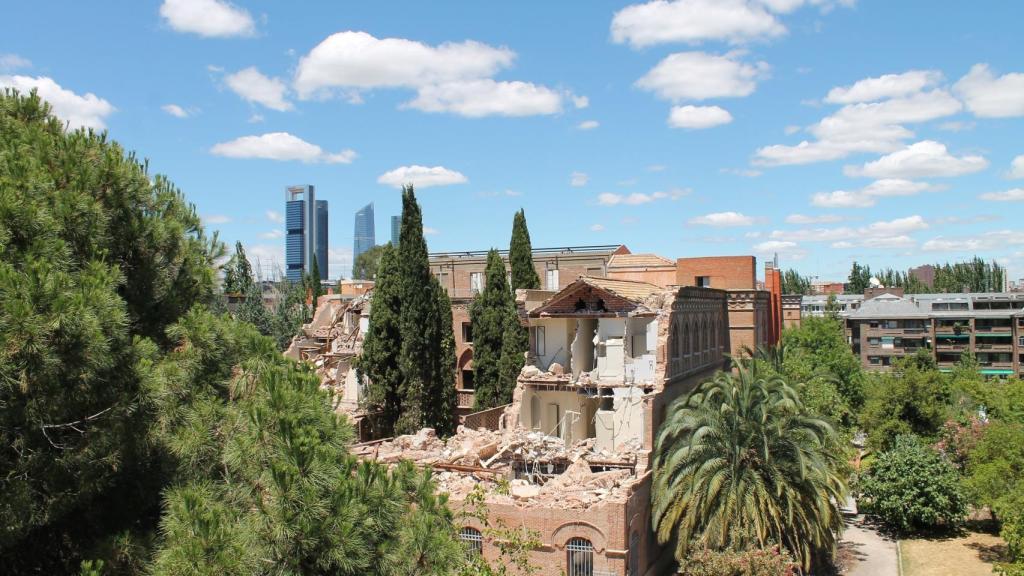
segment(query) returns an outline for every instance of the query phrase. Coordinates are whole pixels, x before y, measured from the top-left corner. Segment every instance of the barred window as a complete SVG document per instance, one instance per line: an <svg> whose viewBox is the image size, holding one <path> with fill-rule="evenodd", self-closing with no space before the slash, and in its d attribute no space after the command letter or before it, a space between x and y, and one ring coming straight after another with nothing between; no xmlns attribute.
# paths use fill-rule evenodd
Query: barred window
<svg viewBox="0 0 1024 576"><path fill-rule="evenodd" d="M460 539L466 547L469 554L474 555L482 554L482 536L479 530L471 527L463 527L460 533Z"/></svg>
<svg viewBox="0 0 1024 576"><path fill-rule="evenodd" d="M589 540L581 538L573 538L569 540L566 548L567 552L567 570L568 576L594 576L594 556L593 545Z"/></svg>

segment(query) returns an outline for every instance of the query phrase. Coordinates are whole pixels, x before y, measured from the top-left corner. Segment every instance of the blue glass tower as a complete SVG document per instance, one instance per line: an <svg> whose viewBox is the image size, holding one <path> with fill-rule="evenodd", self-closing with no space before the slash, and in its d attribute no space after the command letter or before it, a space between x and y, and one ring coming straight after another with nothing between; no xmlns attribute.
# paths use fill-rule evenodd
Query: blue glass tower
<svg viewBox="0 0 1024 576"><path fill-rule="evenodd" d="M328 201L316 201L313 185L291 186L286 188L286 208L285 212L286 234L286 278L293 282L300 282L304 276L311 268L315 256L322 281L328 278L327 244L328 240Z"/></svg>
<svg viewBox="0 0 1024 576"><path fill-rule="evenodd" d="M355 214L353 260L371 248L375 245L375 233L374 206L372 202L359 210Z"/></svg>

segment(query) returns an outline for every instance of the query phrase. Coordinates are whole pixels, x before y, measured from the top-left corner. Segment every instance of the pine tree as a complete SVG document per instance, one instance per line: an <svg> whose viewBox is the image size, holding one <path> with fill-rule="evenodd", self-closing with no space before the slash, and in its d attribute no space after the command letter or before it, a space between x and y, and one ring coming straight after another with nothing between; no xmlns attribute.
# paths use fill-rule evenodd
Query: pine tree
<svg viewBox="0 0 1024 576"><path fill-rule="evenodd" d="M514 216L513 227L509 252L509 260L511 268L511 287L512 291L519 289L540 289L540 280L537 274L532 257L532 247L524 210L520 209Z"/></svg>
<svg viewBox="0 0 1024 576"><path fill-rule="evenodd" d="M373 291L368 333L364 339L363 350L356 362L357 371L367 384L367 407L373 411L380 411L380 416L375 423L381 436L392 436L398 417L402 411L401 376L399 365L401 346L401 282L397 250L389 244L383 247L376 283Z"/></svg>
<svg viewBox="0 0 1024 576"><path fill-rule="evenodd" d="M506 280L505 266L497 250L492 249L488 254L484 289L475 298L470 309L473 338L473 354L475 397L475 408L479 410L500 405L506 402L505 391L512 392L508 382L502 380L508 376L502 373L501 363L506 331L508 327L510 317L514 312L514 304ZM515 344L510 339L509 346Z"/></svg>

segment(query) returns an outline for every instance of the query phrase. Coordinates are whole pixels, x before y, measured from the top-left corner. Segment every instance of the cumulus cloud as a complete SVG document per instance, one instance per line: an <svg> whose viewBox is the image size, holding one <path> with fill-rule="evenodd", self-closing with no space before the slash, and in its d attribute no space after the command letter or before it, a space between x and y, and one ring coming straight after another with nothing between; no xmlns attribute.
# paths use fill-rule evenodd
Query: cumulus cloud
<svg viewBox="0 0 1024 576"><path fill-rule="evenodd" d="M940 236L927 241L920 247L925 251L948 252L975 252L1001 249L1011 246L1024 245L1024 230L998 230L975 236L949 237Z"/></svg>
<svg viewBox="0 0 1024 576"><path fill-rule="evenodd" d="M845 220L842 216L829 214L815 215L793 214L786 217L785 222L790 224L805 225L815 224L834 223Z"/></svg>
<svg viewBox="0 0 1024 576"><path fill-rule="evenodd" d="M465 183L469 180L461 173L441 166L428 167L416 165L399 167L385 173L378 177L377 182L383 184L399 188L407 184L412 184L417 188L424 188L436 186L442 186Z"/></svg>
<svg viewBox="0 0 1024 576"><path fill-rule="evenodd" d="M644 193L636 192L628 194L602 193L598 195L598 204L607 206L626 205L641 205L664 199L677 200L691 192L687 189L673 189L669 191L660 191L648 194Z"/></svg>
<svg viewBox="0 0 1024 576"><path fill-rule="evenodd" d="M1024 178L1024 155L1021 155L1014 158L1011 163L1011 168L1007 175L1009 178L1018 179Z"/></svg>
<svg viewBox="0 0 1024 576"><path fill-rule="evenodd" d="M738 60L739 54L716 55L703 52L682 52L669 55L636 82L637 87L654 93L661 98L674 101L683 100L702 100L712 98L747 96L755 91L758 80L766 75L769 68L766 63L747 64Z"/></svg>
<svg viewBox="0 0 1024 576"><path fill-rule="evenodd" d="M850 86L832 88L824 100L830 103L845 104L876 101L882 99L903 96L921 91L942 81L942 73L932 70L913 70L898 74L887 74L882 76L863 79Z"/></svg>
<svg viewBox="0 0 1024 576"><path fill-rule="evenodd" d="M987 64L975 64L971 70L954 85L954 90L964 101L971 112L977 116L995 118L1024 116L1024 73L1009 73L997 78Z"/></svg>
<svg viewBox="0 0 1024 576"><path fill-rule="evenodd" d="M881 197L904 196L914 195L933 188L930 184L903 179L889 178L875 181L861 189L852 191L841 190L812 194L812 204L819 207L840 208L867 208L877 204L877 199Z"/></svg>
<svg viewBox="0 0 1024 576"><path fill-rule="evenodd" d="M11 71L23 68L28 68L32 65L31 61L13 53L9 53L7 54L0 54L0 71Z"/></svg>
<svg viewBox="0 0 1024 576"><path fill-rule="evenodd" d="M601 125L598 121L594 120L586 120L581 122L577 125L577 129L586 131L587 130L592 130L597 128Z"/></svg>
<svg viewBox="0 0 1024 576"><path fill-rule="evenodd" d="M668 125L674 128L693 129L704 129L725 124L732 122L733 118L727 110L717 106L697 106L687 105L685 106L673 106L668 119Z"/></svg>
<svg viewBox="0 0 1024 576"><path fill-rule="evenodd" d="M402 106L428 112L448 112L472 118L494 115L516 116L549 115L559 113L562 109L562 94L547 87L526 82L514 81L497 81L490 79L473 80L452 82L419 87L417 97Z"/></svg>
<svg viewBox="0 0 1024 576"><path fill-rule="evenodd" d="M572 172L570 176L570 186L575 187L582 187L586 185L589 181L589 177L586 173L580 172Z"/></svg>
<svg viewBox="0 0 1024 576"><path fill-rule="evenodd" d="M348 149L335 153L326 152L319 146L305 141L287 132L276 132L255 136L244 136L231 141L215 144L210 151L215 155L233 158L264 159L283 161L300 161L306 163L326 163L331 164L340 163L347 164L352 162L356 155L354 151Z"/></svg>
<svg viewBox="0 0 1024 576"><path fill-rule="evenodd" d="M162 110L167 113L178 118L186 118L190 116L189 112L180 106L175 104L168 104L160 107Z"/></svg>
<svg viewBox="0 0 1024 576"><path fill-rule="evenodd" d="M786 33L786 28L763 6L744 0L655 0L650 2L628 6L615 14L611 24L612 40L617 43L627 43L637 48L661 43L676 42L697 43L707 40L721 40L737 43L758 39L777 37Z"/></svg>
<svg viewBox="0 0 1024 576"><path fill-rule="evenodd" d="M734 211L714 213L692 218L687 223L698 225L704 225L720 227L749 226L754 223L754 218Z"/></svg>
<svg viewBox="0 0 1024 576"><path fill-rule="evenodd" d="M265 232L259 234L260 238L267 239L278 239L283 237L284 233L279 229L276 229Z"/></svg>
<svg viewBox="0 0 1024 576"><path fill-rule="evenodd" d="M117 109L107 101L91 93L80 95L62 87L51 78L42 76L38 77L15 75L0 75L0 88L13 88L26 95L35 88L39 96L50 104L54 114L69 124L70 128L87 128L102 129L106 128L105 119Z"/></svg>
<svg viewBox="0 0 1024 576"><path fill-rule="evenodd" d="M255 23L249 12L223 0L165 0L159 10L160 14L173 29L179 32L193 33L206 37L252 36L255 32Z"/></svg>
<svg viewBox="0 0 1024 576"><path fill-rule="evenodd" d="M984 193L980 195L980 198L990 201L1005 202L1024 202L1024 188L1016 188L1005 191Z"/></svg>
<svg viewBox="0 0 1024 576"><path fill-rule="evenodd" d="M846 248L861 247L882 248L911 247L917 242L909 235L929 228L929 224L919 214L907 217L875 222L867 226L858 227L818 228L791 230L777 230L770 232L770 239L800 242L828 242L834 248Z"/></svg>
<svg viewBox="0 0 1024 576"><path fill-rule="evenodd" d="M516 54L508 48L497 48L471 40L458 43L446 42L435 47L415 41L399 38L377 38L365 32L346 31L333 34L325 39L300 60L293 84L300 98L308 98L322 91L338 88L367 89L385 87L404 87L415 88L429 85L491 77L498 71L511 65Z"/></svg>
<svg viewBox="0 0 1024 576"><path fill-rule="evenodd" d="M981 156L969 155L958 157L951 155L944 144L934 141L927 140L918 142L859 167L855 166L846 166L843 172L849 176L859 176L877 178L953 177L980 171L988 167L988 161Z"/></svg>
<svg viewBox="0 0 1024 576"><path fill-rule="evenodd" d="M277 78L271 78L264 75L255 67L249 67L225 77L225 82L230 89L244 99L250 102L259 104L268 108L279 111L291 110L293 106L285 97L287 88L284 82Z"/></svg>

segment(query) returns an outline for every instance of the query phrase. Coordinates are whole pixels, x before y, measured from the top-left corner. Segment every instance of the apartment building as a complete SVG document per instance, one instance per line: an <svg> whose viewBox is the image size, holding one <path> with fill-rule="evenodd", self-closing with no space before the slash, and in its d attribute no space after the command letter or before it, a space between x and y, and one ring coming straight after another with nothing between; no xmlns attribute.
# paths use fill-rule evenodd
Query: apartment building
<svg viewBox="0 0 1024 576"><path fill-rule="evenodd" d="M580 276L603 277L608 276L608 265L613 256L631 253L625 245L598 245L533 249L532 255L535 267L543 289L557 291L572 283ZM430 253L430 272L436 276L451 298L470 298L484 289L488 251ZM508 267L508 250L498 251Z"/></svg>
<svg viewBox="0 0 1024 576"><path fill-rule="evenodd" d="M516 300L530 335L530 350L510 405L487 412L496 412L491 429L465 424L452 439L440 440L428 429L417 434L354 447L356 455L391 463L405 458L432 469L440 490L449 494L451 507L457 511L478 486L484 486L490 525L525 526L538 531L541 545L529 554L540 575L662 575L673 558L670 550L659 545L651 528L650 499L654 438L670 403L727 365L729 326L727 291L695 287L667 288L639 281L580 277L555 294L520 291ZM488 539L484 525L475 518L461 518L460 534L469 549L493 560L499 556L499 543Z"/></svg>
<svg viewBox="0 0 1024 576"><path fill-rule="evenodd" d="M981 366L981 373L990 376L1024 375L1024 293L971 293L902 295L900 291L889 289L875 295L862 296L859 301L851 297L839 316L844 319L851 345L866 369L885 370L898 358L926 350L932 354L941 370L950 371L965 352L973 353ZM804 297L804 308L816 316L818 304Z"/></svg>

